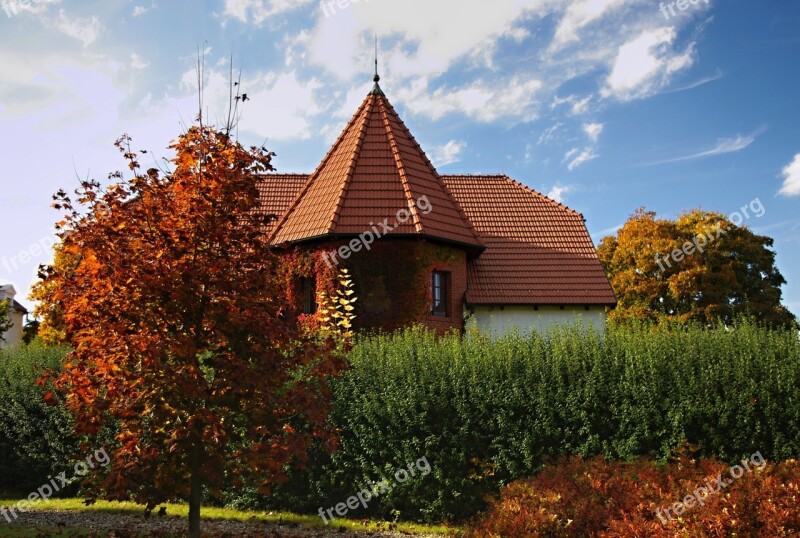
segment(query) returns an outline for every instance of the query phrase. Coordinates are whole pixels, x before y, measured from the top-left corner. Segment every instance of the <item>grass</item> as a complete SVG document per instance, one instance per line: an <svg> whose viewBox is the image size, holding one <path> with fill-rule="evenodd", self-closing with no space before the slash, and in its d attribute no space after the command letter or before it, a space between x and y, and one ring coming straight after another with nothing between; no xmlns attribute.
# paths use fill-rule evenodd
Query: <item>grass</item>
<svg viewBox="0 0 800 538"><path fill-rule="evenodd" d="M330 526L326 526L319 516L298 514L287 512L248 511L229 508L211 507L204 506L201 513L203 520L222 520L252 523L266 523L301 526L303 527L343 529L350 531L376 531L387 530L389 523L380 521L343 519L337 518ZM66 498L64 499L52 499L47 502L36 505L36 511L58 510L63 511L115 513L124 514L143 514L144 510L142 506L131 502L112 502L100 501L90 506L85 505L82 498ZM431 534L452 535L459 529L438 525L428 525L405 522L392 523L392 530L399 533L416 534ZM9 535L8 531L13 528L0 526L0 536L22 537L42 535L32 533L34 529L23 527L14 527ZM188 504L166 504L168 517L188 518ZM0 506L14 506L20 499L0 497ZM64 529L55 529L53 536L67 536ZM76 536L75 532L86 531L83 529L65 529L71 532L68 536Z"/></svg>

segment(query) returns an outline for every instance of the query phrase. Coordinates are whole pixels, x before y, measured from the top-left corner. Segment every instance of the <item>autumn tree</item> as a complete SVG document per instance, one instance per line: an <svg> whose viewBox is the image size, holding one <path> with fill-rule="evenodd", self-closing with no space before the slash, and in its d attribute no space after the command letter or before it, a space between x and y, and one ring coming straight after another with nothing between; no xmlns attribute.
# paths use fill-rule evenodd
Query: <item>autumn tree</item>
<svg viewBox="0 0 800 538"><path fill-rule="evenodd" d="M271 252L264 230L266 216L259 213L258 176L272 169L271 154L263 148L245 148L231 138L231 129L217 130L200 124L191 128L173 144L172 170L142 169L127 136L117 142L130 171L112 173L105 188L97 180L82 180L74 201L62 190L54 205L67 213L59 224L61 243L56 264L42 271L42 310L57 315L67 342L73 347L62 374L53 380L76 419L77 429L91 441L111 422L116 432L111 465L89 483L90 493L112 500L132 499L150 510L172 498L189 499L189 536L200 536L200 509L204 487L214 496L226 482L255 481L265 493L284 477L289 464L305 462L308 448L316 438L330 448L335 441L326 421L331 396L327 382L346 365L334 342L321 340L299 328L296 309L285 300L286 291L279 278L279 259Z"/></svg>
<svg viewBox="0 0 800 538"><path fill-rule="evenodd" d="M775 265L775 253L771 250L773 239L755 234L745 227L736 225L722 214L697 209L681 214L676 220L658 219L654 213L640 208L615 235L604 238L598 248L598 252L618 299L618 305L610 315L610 319L674 319L682 322L695 321L706 324L719 322L730 323L739 315L750 315L774 327L795 326L795 318L781 303L781 285L786 282Z"/></svg>
<svg viewBox="0 0 800 538"><path fill-rule="evenodd" d="M58 273L64 273L69 271L69 267L76 262L73 256L69 256L57 243L54 247L54 257L52 266L44 266L40 268L39 280L33 285L28 298L35 303L33 314L38 320L37 335L45 345L52 346L66 344L66 334L62 308L54 296L58 288L59 280L46 278L49 270Z"/></svg>

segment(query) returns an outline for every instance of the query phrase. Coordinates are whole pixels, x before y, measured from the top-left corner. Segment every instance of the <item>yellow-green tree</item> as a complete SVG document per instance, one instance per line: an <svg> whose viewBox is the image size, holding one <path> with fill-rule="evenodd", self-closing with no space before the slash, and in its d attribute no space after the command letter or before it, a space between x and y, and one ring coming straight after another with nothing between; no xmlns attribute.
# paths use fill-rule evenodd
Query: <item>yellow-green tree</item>
<svg viewBox="0 0 800 538"><path fill-rule="evenodd" d="M5 341L4 336L5 332L11 328L13 324L10 317L11 311L11 307L10 302L6 301L0 301L0 342Z"/></svg>
<svg viewBox="0 0 800 538"><path fill-rule="evenodd" d="M63 274L70 274L78 262L77 257L68 255L60 245L55 245L53 266L41 266L39 272L40 280L34 284L28 298L38 303L34 309L34 316L41 320L38 330L38 337L47 345L66 345L67 341L62 304L56 299L55 294L58 290L56 282L49 277L56 272Z"/></svg>
<svg viewBox="0 0 800 538"><path fill-rule="evenodd" d="M796 326L796 319L781 303L781 287L786 281L775 265L775 252L771 250L773 238L757 235L745 227L737 226L720 213L697 209L681 214L674 220L656 218L655 212L638 209L616 235L604 238L597 250L619 301L617 307L610 315L611 319L621 321L633 319L693 321L704 323L731 322L739 315L751 315L771 326Z"/></svg>

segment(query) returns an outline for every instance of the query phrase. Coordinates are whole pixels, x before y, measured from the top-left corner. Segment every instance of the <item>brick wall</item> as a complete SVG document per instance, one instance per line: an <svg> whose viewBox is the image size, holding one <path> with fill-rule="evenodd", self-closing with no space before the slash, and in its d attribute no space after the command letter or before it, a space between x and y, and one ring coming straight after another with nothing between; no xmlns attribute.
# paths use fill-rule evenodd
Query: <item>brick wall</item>
<svg viewBox="0 0 800 538"><path fill-rule="evenodd" d="M357 300L354 305L356 314L355 325L356 329L381 329L389 331L416 323L423 324L442 333L452 329L463 330L463 304L467 283L466 252L456 247L433 243L419 239L397 238L384 238L365 249L353 254L340 262L333 270L346 266L351 272ZM437 316L430 314L431 300L431 275L433 271L449 272L447 316ZM347 243L345 239L307 246L311 249L320 249L328 253Z"/></svg>
<svg viewBox="0 0 800 538"><path fill-rule="evenodd" d="M449 273L448 291L447 300L448 298L447 316L440 316L429 314L424 314L419 318L419 322L434 329L440 334L452 329L463 330L463 303L467 287L467 271L466 252L458 251L459 260L455 262L436 262L425 268L428 276L428 286L430 287L431 275L433 271L441 271Z"/></svg>

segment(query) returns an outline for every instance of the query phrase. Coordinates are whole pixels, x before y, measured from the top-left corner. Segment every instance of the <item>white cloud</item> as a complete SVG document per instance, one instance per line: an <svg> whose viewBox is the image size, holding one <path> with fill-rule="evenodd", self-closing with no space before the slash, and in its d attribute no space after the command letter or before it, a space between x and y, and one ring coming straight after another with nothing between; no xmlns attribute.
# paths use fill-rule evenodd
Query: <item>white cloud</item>
<svg viewBox="0 0 800 538"><path fill-rule="evenodd" d="M349 80L358 73L368 69L372 58L370 43L372 35L391 36L391 46L382 50L381 56L387 71L396 77L433 76L443 74L454 62L486 49L493 49L495 41L506 36L516 40L525 39L527 35L516 22L532 12L542 16L566 0L494 0L489 7L484 0L439 1L419 0L394 1L390 0L348 2L348 6L327 17L320 12L316 28L312 31L309 46L310 60L340 79Z"/></svg>
<svg viewBox="0 0 800 538"><path fill-rule="evenodd" d="M717 69L714 75L707 76L700 79L677 88L671 89L668 91L662 93L674 93L691 90L700 87L704 85L715 81L721 79L724 75L721 69L717 68Z"/></svg>
<svg viewBox="0 0 800 538"><path fill-rule="evenodd" d="M578 148L573 148L566 153L562 163L569 161L567 167L569 171L572 171L576 168L587 162L597 158L599 156L592 147L585 147L582 151Z"/></svg>
<svg viewBox="0 0 800 538"><path fill-rule="evenodd" d="M101 31L102 27L97 17L83 18L78 17L72 18L67 15L64 9L60 9L58 18L55 23L56 28L65 34L81 41L85 47L95 42Z"/></svg>
<svg viewBox="0 0 800 538"><path fill-rule="evenodd" d="M420 81L415 85L401 89L397 94L411 112L417 114L422 114L434 120L439 119L449 114L460 113L482 122L492 122L499 119L511 117L521 121L530 121L536 117L533 107L536 102L536 94L543 84L539 80L515 78L507 81L499 80L490 85L482 81L453 90L439 88L432 92L428 92L427 81Z"/></svg>
<svg viewBox="0 0 800 538"><path fill-rule="evenodd" d="M524 160L526 163L530 162L533 158L533 152L534 146L530 143L526 143L525 151L524 156Z"/></svg>
<svg viewBox="0 0 800 538"><path fill-rule="evenodd" d="M528 38L531 37L531 33L528 29L521 26L517 26L509 29L505 32L504 36L512 39L519 44Z"/></svg>
<svg viewBox="0 0 800 538"><path fill-rule="evenodd" d="M142 57L135 53L131 53L130 58L130 65L131 69L135 71L139 71L144 69L150 65L150 62Z"/></svg>
<svg viewBox="0 0 800 538"><path fill-rule="evenodd" d="M560 203L564 203L564 196L569 193L574 191L576 189L572 186L568 185L555 184L547 194L547 198L548 197Z"/></svg>
<svg viewBox="0 0 800 538"><path fill-rule="evenodd" d="M562 123L556 123L544 130L537 141L537 145L541 145L545 143L549 143L554 141L559 130L563 125Z"/></svg>
<svg viewBox="0 0 800 538"><path fill-rule="evenodd" d="M431 160L436 167L442 167L459 161L459 156L461 152L467 145L464 141L451 140L443 145L433 147L431 151Z"/></svg>
<svg viewBox="0 0 800 538"><path fill-rule="evenodd" d="M598 139L604 128L604 124L598 123L589 123L582 126L583 131L592 142L595 143L599 140Z"/></svg>
<svg viewBox="0 0 800 538"><path fill-rule="evenodd" d="M157 7L157 4L153 1L150 6L137 5L133 7L132 16L137 17L141 16Z"/></svg>
<svg viewBox="0 0 800 538"><path fill-rule="evenodd" d="M573 41L578 41L578 31L593 22L599 19L604 15L625 4L629 0L581 0L570 3L556 30L554 38L551 44L551 50L556 50Z"/></svg>
<svg viewBox="0 0 800 538"><path fill-rule="evenodd" d="M780 195L787 196L796 196L800 195L800 153L795 155L795 156L793 161L782 170L782 174L784 178L784 182L779 192Z"/></svg>
<svg viewBox="0 0 800 538"><path fill-rule="evenodd" d="M243 22L252 24L259 26L267 19L272 16L297 9L309 4L315 0L224 0L224 16L235 18Z"/></svg>
<svg viewBox="0 0 800 538"><path fill-rule="evenodd" d="M581 99L577 96L571 95L565 98L561 98L555 95L551 108L554 109L563 104L568 104L570 107L570 114L574 116L580 115L586 112L593 97L593 95L589 95Z"/></svg>
<svg viewBox="0 0 800 538"><path fill-rule="evenodd" d="M710 149L697 152L689 155L648 163L648 165L665 164L715 156L738 152L743 150L750 146L766 129L761 128L749 135L738 135L733 138L724 138L718 139L715 146Z"/></svg>
<svg viewBox="0 0 800 538"><path fill-rule="evenodd" d="M242 118L241 129L272 139L307 139L316 133L311 118L321 112L316 93L322 85L315 79L303 82L298 79L294 71L281 74L270 73L262 75L251 81L243 81L242 84L250 99L244 106L246 110Z"/></svg>
<svg viewBox="0 0 800 538"><path fill-rule="evenodd" d="M34 1L28 0L0 0L0 9L9 17L20 15L25 13L38 15L47 11L49 5L61 3L61 0L38 0Z"/></svg>
<svg viewBox="0 0 800 538"><path fill-rule="evenodd" d="M637 37L620 46L611 72L601 93L605 97L614 97L622 101L646 97L655 93L667 85L673 74L691 66L694 61L694 48L691 44L682 52L673 52L672 47L677 35L675 27L646 30Z"/></svg>

